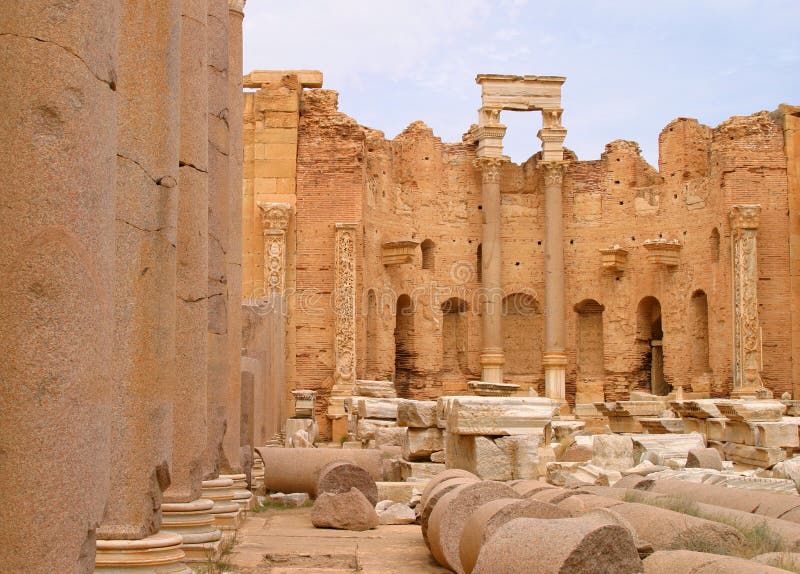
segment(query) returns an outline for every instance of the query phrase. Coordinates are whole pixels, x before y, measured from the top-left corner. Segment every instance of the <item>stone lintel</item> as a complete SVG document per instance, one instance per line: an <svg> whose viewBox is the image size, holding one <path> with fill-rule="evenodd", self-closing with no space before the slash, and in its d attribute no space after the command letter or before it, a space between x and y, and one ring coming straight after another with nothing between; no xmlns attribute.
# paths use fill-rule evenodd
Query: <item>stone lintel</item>
<svg viewBox="0 0 800 574"><path fill-rule="evenodd" d="M279 83L284 76L296 76L302 88L322 88L323 84L323 72L316 70L254 70L244 76L243 81L243 87L253 89L261 88L263 84L270 84Z"/></svg>

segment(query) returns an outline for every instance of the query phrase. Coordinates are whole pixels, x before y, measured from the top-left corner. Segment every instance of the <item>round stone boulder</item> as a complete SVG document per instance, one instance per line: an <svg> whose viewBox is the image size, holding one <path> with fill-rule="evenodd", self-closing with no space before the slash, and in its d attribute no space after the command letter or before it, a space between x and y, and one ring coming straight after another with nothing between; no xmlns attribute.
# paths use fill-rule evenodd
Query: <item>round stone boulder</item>
<svg viewBox="0 0 800 574"><path fill-rule="evenodd" d="M316 499L312 508L311 517L312 524L318 528L329 528L356 531L363 531L377 527L379 521L378 516L374 508L361 491L354 487L347 492L341 493L332 493L324 492Z"/></svg>
<svg viewBox="0 0 800 574"><path fill-rule="evenodd" d="M495 481L482 481L457 487L442 497L437 503L430 516L427 533L431 552L439 564L459 574L464 574L461 564L460 555L460 544L462 535L467 522L474 511L484 504L500 498L521 498L511 487L504 483Z"/></svg>
<svg viewBox="0 0 800 574"><path fill-rule="evenodd" d="M324 493L347 493L351 488L355 488L362 492L373 507L378 501L378 491L376 483L367 471L354 463L343 461L332 461L320 469L316 483L316 495L318 496Z"/></svg>
<svg viewBox="0 0 800 574"><path fill-rule="evenodd" d="M533 499L513 499L504 498L491 501L481 506L471 514L464 528L459 547L461 566L465 574L471 574L476 562L483 543L490 538L499 527L512 520L519 518L539 518L544 519L567 518L571 516L568 512L554 505Z"/></svg>
<svg viewBox="0 0 800 574"><path fill-rule="evenodd" d="M509 521L497 529L482 547L472 574L590 574L637 573L642 571L642 564L630 532L623 527L597 516L555 519L520 518Z"/></svg>

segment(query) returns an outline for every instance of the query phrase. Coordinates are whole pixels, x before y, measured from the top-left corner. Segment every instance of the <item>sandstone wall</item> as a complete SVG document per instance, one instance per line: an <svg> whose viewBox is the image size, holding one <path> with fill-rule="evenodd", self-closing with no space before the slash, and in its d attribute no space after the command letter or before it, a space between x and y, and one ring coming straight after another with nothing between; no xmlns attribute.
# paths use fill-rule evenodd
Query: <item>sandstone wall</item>
<svg viewBox="0 0 800 574"><path fill-rule="evenodd" d="M568 351L567 398L585 401L626 398L632 389L650 390L650 347L660 318L664 382L709 389L714 395L727 395L732 385L732 343L730 206L753 202L762 205L758 244L760 322L763 328L764 383L778 394L792 390L792 329L789 249L787 162L783 118L763 112L745 117L734 117L713 129L686 117L673 121L661 131L659 169L645 163L635 142L610 142L599 160L570 162L565 177L563 198ZM333 371L333 317L329 304L310 304L309 292L327 299L333 286L333 223L360 222L358 253L358 378L394 379L400 395L422 399L460 391L480 374L480 269L481 213L480 174L474 166L475 148L470 142L442 143L423 122L415 122L391 141L336 111L336 92L293 87L300 99L297 130L295 242L291 245L286 267L298 277L288 351L296 365L287 386L320 390L319 415L323 414ZM544 258L543 188L538 153L522 165L508 164L502 182L505 379L543 392ZM677 240L681 245L677 267L650 262L647 240ZM383 245L401 240L418 242L413 263L384 266ZM616 273L603 268L600 250L616 244L629 253L624 271Z"/></svg>

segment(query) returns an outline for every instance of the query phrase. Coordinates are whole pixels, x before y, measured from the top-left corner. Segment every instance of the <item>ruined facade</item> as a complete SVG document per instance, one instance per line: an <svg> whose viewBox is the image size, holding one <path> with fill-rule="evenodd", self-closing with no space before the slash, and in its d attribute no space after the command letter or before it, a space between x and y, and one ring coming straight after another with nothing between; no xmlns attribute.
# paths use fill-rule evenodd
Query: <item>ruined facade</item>
<svg viewBox="0 0 800 574"><path fill-rule="evenodd" d="M548 138L540 132L544 148L521 165L499 162L500 214L500 320L502 343L501 379L552 397L545 384L546 370L561 361L546 338L548 314L563 312L565 398L573 404L625 398L634 390L663 395L676 389L725 397L740 388L795 394L800 380L800 333L798 267L797 107L782 106L775 112L733 117L713 129L685 117L672 122L660 133L659 169L647 164L635 142L618 140L608 144L599 160L582 161L565 149L562 165L548 166ZM475 125L460 143L443 143L423 122L414 122L393 140L337 111L337 92L323 89L320 72L255 72L245 77L245 147L243 295L257 301L262 296L268 263L258 210L275 203L291 206L279 267L284 278L285 364L281 372L284 401L293 387L318 390L318 422L326 424L333 388L342 384L337 357L341 357L339 258L341 225L351 225L355 239L352 264L355 280L355 379L393 379L400 396L422 399L464 391L468 380L486 378L483 318L487 293L487 257L482 226L489 216L482 188L486 175L476 163L482 144ZM561 190L560 219L550 223L561 231L563 254L563 305L547 305L547 243L546 190L549 184ZM543 114L543 129L560 127L560 107Z"/></svg>

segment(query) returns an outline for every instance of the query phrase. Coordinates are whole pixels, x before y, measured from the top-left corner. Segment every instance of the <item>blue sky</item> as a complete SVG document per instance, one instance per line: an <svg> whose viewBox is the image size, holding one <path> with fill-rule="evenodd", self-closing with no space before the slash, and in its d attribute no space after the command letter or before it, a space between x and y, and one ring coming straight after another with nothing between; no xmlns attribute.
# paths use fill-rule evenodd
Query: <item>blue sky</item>
<svg viewBox="0 0 800 574"><path fill-rule="evenodd" d="M244 32L244 72L254 69L319 68L324 74L324 87L339 91L339 108L362 124L381 130L391 139L414 120L424 120L444 141L457 141L477 118L481 90L473 81L478 72L567 76L563 89L564 125L569 130L565 144L583 159L598 159L606 143L616 139L637 140L650 164L657 164L659 131L675 117L694 117L713 127L730 116L775 109L780 102L800 104L800 0L462 0L248 0ZM540 114L504 112L500 119L508 126L504 151L519 163L539 149Z"/></svg>

